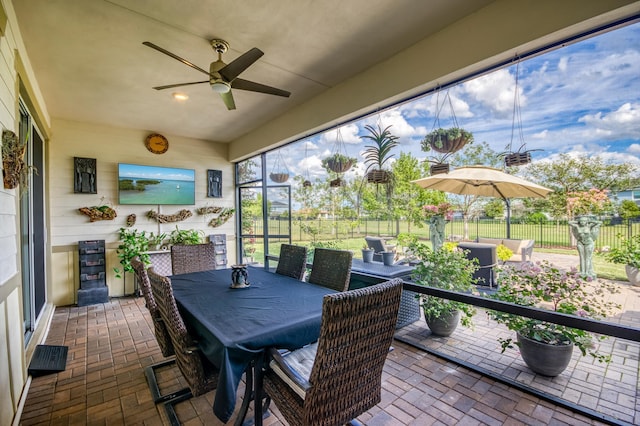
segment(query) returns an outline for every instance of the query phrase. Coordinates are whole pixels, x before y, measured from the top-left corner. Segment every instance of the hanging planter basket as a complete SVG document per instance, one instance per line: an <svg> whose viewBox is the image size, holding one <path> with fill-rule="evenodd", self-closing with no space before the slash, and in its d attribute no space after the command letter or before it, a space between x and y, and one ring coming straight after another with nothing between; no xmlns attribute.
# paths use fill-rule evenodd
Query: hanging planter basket
<svg viewBox="0 0 640 426"><path fill-rule="evenodd" d="M384 184L390 182L392 177L392 172L385 170L372 170L367 173L366 177L368 183Z"/></svg>
<svg viewBox="0 0 640 426"><path fill-rule="evenodd" d="M330 187L333 188L340 187L344 185L344 181L340 178L336 178L336 179L330 181Z"/></svg>
<svg viewBox="0 0 640 426"><path fill-rule="evenodd" d="M307 188L312 186L312 184L309 180L305 180L303 183L303 187Z"/></svg>
<svg viewBox="0 0 640 426"><path fill-rule="evenodd" d="M473 142L473 138L472 134L458 127L453 127L447 129L439 128L427 134L423 142L423 149L428 148L440 153L453 153L458 151L463 148L466 144Z"/></svg>
<svg viewBox="0 0 640 426"><path fill-rule="evenodd" d="M23 160L26 148L26 143L21 143L14 132L7 130L3 130L2 135L2 149L3 183L5 189L15 189L18 185L27 183L27 176L29 168L26 166Z"/></svg>
<svg viewBox="0 0 640 426"><path fill-rule="evenodd" d="M270 180L276 183L283 183L288 180L290 175L289 170L284 159L282 155L282 150L278 150L272 170L270 174L269 173Z"/></svg>
<svg viewBox="0 0 640 426"><path fill-rule="evenodd" d="M449 172L450 166L448 163L438 163L430 166L430 174L433 175L441 174L445 174Z"/></svg>
<svg viewBox="0 0 640 426"><path fill-rule="evenodd" d="M351 167L355 164L356 160L341 154L333 154L333 155L325 159L327 168L334 172L339 174L347 172Z"/></svg>
<svg viewBox="0 0 640 426"><path fill-rule="evenodd" d="M504 161L507 167L524 165L531 162L531 155L529 151L523 152L513 153L505 155Z"/></svg>
<svg viewBox="0 0 640 426"><path fill-rule="evenodd" d="M282 183L286 182L289 178L289 174L287 173L270 173L270 178L273 182L278 183Z"/></svg>

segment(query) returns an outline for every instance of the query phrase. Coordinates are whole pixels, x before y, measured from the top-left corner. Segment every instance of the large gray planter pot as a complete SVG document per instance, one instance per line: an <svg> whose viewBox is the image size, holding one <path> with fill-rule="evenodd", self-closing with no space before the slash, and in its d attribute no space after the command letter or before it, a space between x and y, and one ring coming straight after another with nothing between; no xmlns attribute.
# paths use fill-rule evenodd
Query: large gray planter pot
<svg viewBox="0 0 640 426"><path fill-rule="evenodd" d="M625 269L627 277L629 281L632 286L640 286L640 269L634 267L630 265L625 265Z"/></svg>
<svg viewBox="0 0 640 426"><path fill-rule="evenodd" d="M425 318L428 326L432 333L439 336L446 337L450 336L455 330L457 326L460 321L461 313L459 310L455 310L446 315L436 318Z"/></svg>
<svg viewBox="0 0 640 426"><path fill-rule="evenodd" d="M571 360L573 349L573 344L563 345L552 345L536 341L523 336L517 332L517 339L521 355L527 367L536 373L546 376L554 377L562 373L566 368Z"/></svg>
<svg viewBox="0 0 640 426"><path fill-rule="evenodd" d="M370 249L368 250L363 248L362 253L363 262L367 263L371 263L373 260L374 250Z"/></svg>

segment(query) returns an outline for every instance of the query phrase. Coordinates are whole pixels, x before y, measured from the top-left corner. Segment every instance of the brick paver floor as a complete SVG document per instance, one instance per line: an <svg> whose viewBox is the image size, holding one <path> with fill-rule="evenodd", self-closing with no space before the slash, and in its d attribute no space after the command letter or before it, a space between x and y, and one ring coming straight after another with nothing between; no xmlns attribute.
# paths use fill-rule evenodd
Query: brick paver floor
<svg viewBox="0 0 640 426"><path fill-rule="evenodd" d="M65 372L34 378L29 389L20 425L136 425L167 425L164 411L153 403L143 368L162 359L151 328L150 319L142 298L121 298L102 304L83 307L57 307L46 344L70 346ZM384 368L382 402L358 418L366 425L534 425L544 424L569 425L604 424L542 399L396 340ZM608 341L617 360L608 367L586 364L583 360L573 359L572 373L553 379L537 377L526 370L516 353L501 354L496 348L496 328L479 314L474 332L460 327L448 340L430 337L427 327L420 321L402 329L398 335L495 371L501 371L511 378L541 387L554 394L630 423L639 423L637 395L638 347L627 342ZM212 413L213 392L178 404L176 410L180 421L187 425L217 425L222 424ZM167 367L158 373L163 390L184 387L176 367ZM270 418L265 419L265 426L286 424L272 403ZM638 306L634 305L635 315L640 313ZM242 387L238 393L240 406Z"/></svg>

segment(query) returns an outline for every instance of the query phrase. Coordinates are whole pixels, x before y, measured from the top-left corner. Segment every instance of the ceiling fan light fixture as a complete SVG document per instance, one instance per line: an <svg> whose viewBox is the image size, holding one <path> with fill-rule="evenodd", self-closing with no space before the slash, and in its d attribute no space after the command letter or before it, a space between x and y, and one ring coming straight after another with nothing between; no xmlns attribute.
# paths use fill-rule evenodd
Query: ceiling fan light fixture
<svg viewBox="0 0 640 426"><path fill-rule="evenodd" d="M230 85L227 83L223 81L216 81L212 83L211 82L211 87L214 92L222 94L224 93L228 93L231 89Z"/></svg>
<svg viewBox="0 0 640 426"><path fill-rule="evenodd" d="M184 101L188 100L189 97L186 94L178 92L174 92L172 95L175 100L180 101Z"/></svg>

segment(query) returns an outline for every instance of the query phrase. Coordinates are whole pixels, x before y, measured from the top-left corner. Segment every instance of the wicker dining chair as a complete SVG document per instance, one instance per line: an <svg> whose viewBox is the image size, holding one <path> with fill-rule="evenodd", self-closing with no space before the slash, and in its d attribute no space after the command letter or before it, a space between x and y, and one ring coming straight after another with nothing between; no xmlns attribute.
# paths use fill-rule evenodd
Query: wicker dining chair
<svg viewBox="0 0 640 426"><path fill-rule="evenodd" d="M279 274L295 278L299 280L303 280L306 269L307 259L307 248L303 246L292 245L288 244L281 244L280 253L276 273Z"/></svg>
<svg viewBox="0 0 640 426"><path fill-rule="evenodd" d="M343 425L381 402L381 387L383 367L394 335L402 290L402 279L395 279L372 286L324 296L321 327L318 343L283 355L274 348L269 350L271 360L264 376L263 389L276 405L288 423L292 425Z"/></svg>
<svg viewBox="0 0 640 426"><path fill-rule="evenodd" d="M204 244L182 245L172 245L171 250L172 274L175 275L216 269L215 252L215 246L209 242Z"/></svg>
<svg viewBox="0 0 640 426"><path fill-rule="evenodd" d="M172 422L177 419L173 405L188 398L201 395L216 389L219 375L219 371L201 352L197 347L194 340L188 331L178 310L169 278L158 274L151 268L147 271L153 296L157 303L161 316L167 327L174 348L176 364L186 380L191 392L183 397L170 400L164 404L166 411Z"/></svg>
<svg viewBox="0 0 640 426"><path fill-rule="evenodd" d="M157 304L153 296L146 268L143 262L137 256L131 259L131 264L134 269L136 277L143 294L146 306L150 313L154 329L156 340L163 356L169 359L150 365L145 368L145 373L155 404L162 403L186 393L191 392L187 387L177 392L172 392L165 395L161 394L156 375L156 370L170 365L175 364L174 349L169 332L162 318Z"/></svg>
<svg viewBox="0 0 640 426"><path fill-rule="evenodd" d="M346 291L349 286L353 254L351 251L320 248L315 248L312 268L309 278L309 282L339 291Z"/></svg>

